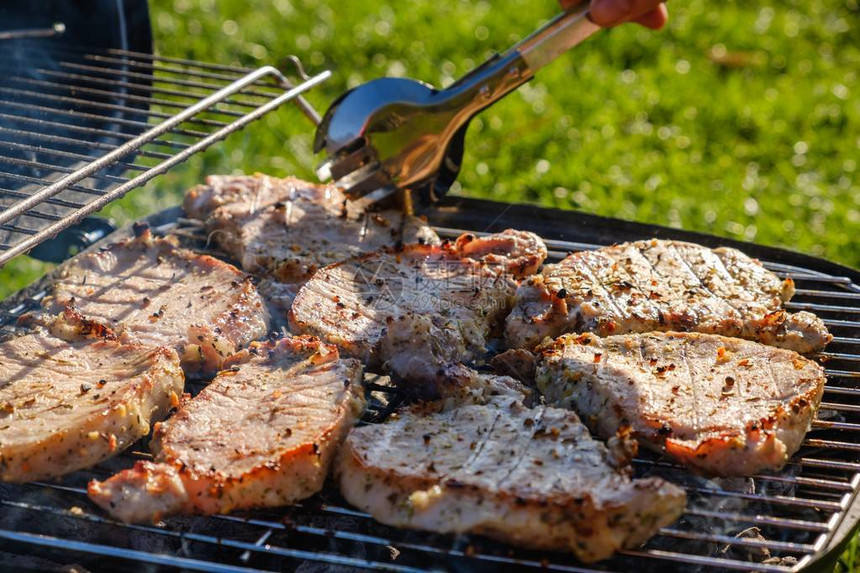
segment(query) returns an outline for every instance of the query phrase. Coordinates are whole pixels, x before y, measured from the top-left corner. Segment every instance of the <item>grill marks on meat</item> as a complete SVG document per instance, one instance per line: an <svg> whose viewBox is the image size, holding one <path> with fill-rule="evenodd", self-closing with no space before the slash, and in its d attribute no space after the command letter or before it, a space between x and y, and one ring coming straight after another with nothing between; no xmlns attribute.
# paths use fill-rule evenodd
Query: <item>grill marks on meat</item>
<svg viewBox="0 0 860 573"><path fill-rule="evenodd" d="M558 264L548 265L518 290L516 306L507 321L505 335L510 346L532 348L546 336L554 337L564 332L594 332L602 336L635 332L662 331L693 331L745 338L807 354L821 350L832 338L819 318L807 312L788 314L781 306L795 293L791 279L782 281L758 262L734 249L726 248L710 249L689 243L651 239L572 254Z"/></svg>
<svg viewBox="0 0 860 573"><path fill-rule="evenodd" d="M57 312L71 306L89 318L123 329L143 344L174 347L179 351L184 368L189 375L213 375L221 366L225 358L268 331L269 314L253 283L233 266L206 255L199 255L177 247L169 240L154 238L147 229L137 237L114 244L101 251L78 256L65 265L44 305L49 312Z"/></svg>
<svg viewBox="0 0 860 573"><path fill-rule="evenodd" d="M511 399L497 398L485 405L473 405L428 415L406 413L388 423L355 428L344 443L336 465L336 479L346 500L388 525L445 533L475 533L535 549L572 551L580 560L591 562L606 558L619 549L637 546L681 515L685 505L684 491L658 478L632 480L626 462L590 436L573 412L545 407L530 409Z"/></svg>
<svg viewBox="0 0 860 573"><path fill-rule="evenodd" d="M226 513L234 510L285 505L310 496L321 489L336 449L360 416L364 406L361 365L354 359L340 359L336 348L306 336L259 344L229 359L225 369L197 397L185 401L175 416L155 428L153 443L155 462L143 462L102 482L92 481L88 490L92 500L125 522L153 522L173 513Z"/></svg>
<svg viewBox="0 0 860 573"><path fill-rule="evenodd" d="M779 470L799 447L821 402L826 377L821 366L791 351L770 347L749 341L699 333L647 333L600 338L591 334L565 335L540 347L536 382L551 405L573 408L600 437L608 438L627 425L631 426L635 437L652 449L663 451L685 465L701 473L725 476L746 476L762 471Z"/></svg>
<svg viewBox="0 0 860 573"><path fill-rule="evenodd" d="M22 482L52 478L93 465L120 452L149 432L150 424L163 418L171 407L177 404L184 384L184 379L176 352L165 347L157 348L117 340L116 334L67 311L30 332L0 344L0 475L2 481Z"/></svg>
<svg viewBox="0 0 860 573"><path fill-rule="evenodd" d="M500 321L511 303L516 287L516 282L474 261L463 259L444 248L412 245L400 251L385 250L332 265L321 270L301 289L290 310L290 324L295 330L316 335L336 345L348 355L357 357L376 369L388 361L393 374L432 383L439 368L458 360L466 360L482 355L492 323Z"/></svg>
<svg viewBox="0 0 860 573"><path fill-rule="evenodd" d="M423 220L391 210L369 214L359 211L335 187L311 184L294 178L279 179L258 175L253 177L216 176L207 178L207 185L194 188L187 193L184 206L188 215L204 220L211 237L220 248L240 263L244 270L294 287L293 293L321 267L382 247L403 243L439 244L438 236ZM288 307L292 297L290 291L282 290L280 294L286 299L275 301L276 306Z"/></svg>
<svg viewBox="0 0 860 573"><path fill-rule="evenodd" d="M183 209L188 216L200 220L205 220L216 210L223 207L229 210L235 210L239 213L253 212L286 200L299 197L314 200L326 187L309 183L294 177L280 179L259 174L249 176L221 175L208 176L204 184L196 186L186 192L183 203Z"/></svg>
<svg viewBox="0 0 860 573"><path fill-rule="evenodd" d="M373 368L385 367L399 382L408 381L407 390L422 398L440 397L440 385L448 378L445 369L453 364L475 360L485 354L487 341L493 329L500 325L512 302L517 283L513 276L536 267L547 254L541 240L531 233L507 231L479 239L473 237L466 241L468 250L462 248L463 241L441 246L407 245L400 249L384 249L321 269L299 292L290 311L290 324L294 330L315 335L339 347L345 354L359 358ZM510 248L510 257L505 256L503 248Z"/></svg>

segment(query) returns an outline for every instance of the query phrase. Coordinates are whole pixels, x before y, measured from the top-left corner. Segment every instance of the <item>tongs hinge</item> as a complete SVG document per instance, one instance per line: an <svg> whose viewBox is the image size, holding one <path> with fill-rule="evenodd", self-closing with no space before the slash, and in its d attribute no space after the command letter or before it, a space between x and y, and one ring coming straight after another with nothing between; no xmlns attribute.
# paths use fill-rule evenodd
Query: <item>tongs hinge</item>
<svg viewBox="0 0 860 573"><path fill-rule="evenodd" d="M367 83L346 93L329 108L317 131L315 151L325 150L329 155L317 171L322 179L331 176L350 198L374 201L408 193L420 204L435 201L447 191L459 173L466 127L471 118L532 78L537 70L587 38L600 28L588 19L588 3L558 16L503 54L494 56L447 88L440 91L418 81L396 78L384 78Z"/></svg>

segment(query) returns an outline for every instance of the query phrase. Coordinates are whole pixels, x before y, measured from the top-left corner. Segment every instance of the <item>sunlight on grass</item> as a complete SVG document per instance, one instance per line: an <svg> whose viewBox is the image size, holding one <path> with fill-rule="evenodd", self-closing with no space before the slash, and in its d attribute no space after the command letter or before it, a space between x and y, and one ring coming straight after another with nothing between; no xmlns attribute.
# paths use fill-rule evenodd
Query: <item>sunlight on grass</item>
<svg viewBox="0 0 860 573"><path fill-rule="evenodd" d="M860 537L855 537L849 542L848 546L840 558L834 570L834 573L855 573L860 567L860 561L858 553L858 546L860 546Z"/></svg>
<svg viewBox="0 0 860 573"><path fill-rule="evenodd" d="M656 33L630 26L602 32L540 73L539 78L483 114L470 128L460 193L506 201L524 201L683 228L798 250L859 267L860 189L857 176L860 140L859 49L857 41L858 0L798 0L777 4L761 1L718 3L690 0L673 6L669 29ZM298 54L311 70L331 68L336 76L309 98L321 109L345 88L382 75L406 75L445 86L496 50L504 49L557 10L552 0L402 2L393 7L375 0L358 3L272 0L155 1L151 3L157 50L166 55L253 66L279 61L286 54ZM183 190L209 173L243 171L312 177L311 125L295 111L281 110L107 209L120 222L177 202ZM0 296L20 287L30 279L22 263L0 272Z"/></svg>

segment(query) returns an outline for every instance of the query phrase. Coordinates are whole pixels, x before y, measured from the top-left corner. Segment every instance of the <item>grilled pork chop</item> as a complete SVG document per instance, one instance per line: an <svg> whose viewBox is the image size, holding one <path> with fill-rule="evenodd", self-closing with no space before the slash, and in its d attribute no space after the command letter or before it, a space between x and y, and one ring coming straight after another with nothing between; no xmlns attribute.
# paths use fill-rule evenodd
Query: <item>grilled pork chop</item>
<svg viewBox="0 0 860 573"><path fill-rule="evenodd" d="M0 481L23 482L56 477L97 463L120 452L149 432L150 424L163 418L171 407L178 403L184 384L184 379L176 352L170 348L145 346L118 340L116 334L71 312L65 312L29 332L0 344Z"/></svg>
<svg viewBox="0 0 860 573"><path fill-rule="evenodd" d="M280 179L259 174L249 176L241 175L215 175L206 177L205 184L195 186L186 192L183 203L183 209L189 217L204 221L216 210L220 208L235 209L240 212L253 211L287 200L292 196L300 196L310 198L316 197L322 187L291 177Z"/></svg>
<svg viewBox="0 0 860 573"><path fill-rule="evenodd" d="M278 179L262 175L250 176L215 176L207 178L206 185L193 188L186 195L184 207L189 216L204 220L212 238L220 248L240 263L245 271L293 286L292 290L279 293L286 298L275 302L283 308L288 308L291 297L318 268L382 247L403 243L439 244L438 236L423 220L393 210L371 213L359 212L336 187L313 184L294 178Z"/></svg>
<svg viewBox="0 0 860 573"><path fill-rule="evenodd" d="M572 254L558 264L548 265L538 274L519 288L515 307L507 321L505 333L509 346L532 348L546 336L554 337L564 332L594 332L602 336L635 332L664 331L694 331L746 338L806 354L821 350L832 338L821 320L806 311L790 315L781 306L795 293L791 279L782 281L755 260L734 249L726 248L710 249L689 243L651 239Z"/></svg>
<svg viewBox="0 0 860 573"><path fill-rule="evenodd" d="M187 399L173 417L156 427L152 444L156 462L141 462L105 481L89 483L89 497L117 518L127 522L156 522L164 516L177 513L215 514L256 507L271 507L292 503L316 493L322 486L335 451L363 411L362 366L353 359L339 359L337 349L307 336L251 345L250 349L229 358L223 371L193 399Z"/></svg>
<svg viewBox="0 0 860 573"><path fill-rule="evenodd" d="M186 374L207 376L218 371L226 357L268 332L269 314L252 281L234 267L214 258L177 248L170 240L155 238L145 229L136 238L120 241L101 251L77 256L65 266L54 284L52 296L45 299L44 306L50 312L59 312L70 306L89 318L123 329L143 344L174 347L179 352Z"/></svg>
<svg viewBox="0 0 860 573"><path fill-rule="evenodd" d="M658 478L631 480L628 461L616 443L611 451L592 438L573 412L543 406L531 410L508 398L497 398L485 405L471 405L428 415L408 412L388 423L357 428L350 433L338 457L335 473L341 492L349 502L388 525L446 533L475 533L535 549L572 551L581 560L589 562L605 559L618 549L639 546L660 528L675 521L685 509L685 491Z"/></svg>
<svg viewBox="0 0 860 573"><path fill-rule="evenodd" d="M635 437L650 448L663 451L685 465L702 473L724 476L743 476L769 470L779 470L799 447L821 402L826 377L821 366L793 352L748 341L700 333L647 333L601 338L591 334L565 335L540 347L536 383L550 405L573 408L597 435L607 438L629 424Z"/></svg>
<svg viewBox="0 0 860 573"><path fill-rule="evenodd" d="M483 356L491 331L501 323L512 302L518 278L535 270L546 255L546 248L538 237L530 233L511 230L481 238L468 235L451 244L437 246L408 244L401 249L384 249L325 267L303 286L289 311L290 324L295 331L316 335L337 346L347 355L357 357L373 368L384 368L401 382L406 381L419 397L434 398L441 395L436 383L446 377L445 368L454 363L471 361Z"/></svg>

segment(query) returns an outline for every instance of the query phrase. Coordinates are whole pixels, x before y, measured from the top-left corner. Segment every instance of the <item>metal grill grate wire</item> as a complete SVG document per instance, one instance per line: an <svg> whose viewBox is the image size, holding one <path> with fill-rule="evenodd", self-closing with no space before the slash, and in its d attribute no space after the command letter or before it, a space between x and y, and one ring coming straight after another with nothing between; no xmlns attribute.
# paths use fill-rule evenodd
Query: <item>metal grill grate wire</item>
<svg viewBox="0 0 860 573"><path fill-rule="evenodd" d="M298 61L293 59L301 81L295 85L280 71L272 66L253 70L116 50L92 54L66 45L46 57L42 51L18 50L18 57L0 62L0 204L0 266L176 165L291 100L315 123L320 117L301 95L330 77L327 71L309 78Z"/></svg>

